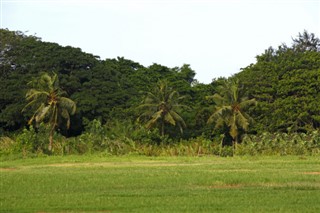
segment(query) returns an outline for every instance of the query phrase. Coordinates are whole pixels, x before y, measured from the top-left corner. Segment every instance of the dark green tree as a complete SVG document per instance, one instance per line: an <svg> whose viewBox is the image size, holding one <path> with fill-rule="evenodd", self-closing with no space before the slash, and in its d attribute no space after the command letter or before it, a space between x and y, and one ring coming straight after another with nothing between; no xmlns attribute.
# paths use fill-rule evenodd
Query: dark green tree
<svg viewBox="0 0 320 213"><path fill-rule="evenodd" d="M243 69L240 73L236 75L243 83L247 94L250 98L255 98L260 104L256 107L250 109L250 113L256 122L256 124L253 128L258 132L268 131L273 132L279 131L284 132L309 132L320 127L320 109L318 105L320 90L320 69L320 52L315 49L319 45L318 40L314 35L307 34L306 30L303 34L299 34L298 38L294 40L292 47L282 45L277 48L270 48L257 57L257 63L251 65Z"/></svg>
<svg viewBox="0 0 320 213"><path fill-rule="evenodd" d="M74 97L80 97L79 93L84 96L80 99L82 100L89 96L89 90L85 96L83 88L91 79L93 70L95 70L100 61L93 55L84 53L78 48L74 48L69 46L63 47L57 44L48 42L42 42L41 39L34 36L28 36L21 32L15 32L3 29L0 29L0 109L0 128L9 131L14 131L26 125L27 121L27 114L22 114L21 111L25 104L24 97L28 89L27 83L39 75L39 70L53 71L59 75L60 87L67 92L70 97L78 102ZM81 120L77 120L78 126L74 124L71 128L79 128L75 131L80 132L81 128ZM79 107L82 111L83 106L81 101Z"/></svg>

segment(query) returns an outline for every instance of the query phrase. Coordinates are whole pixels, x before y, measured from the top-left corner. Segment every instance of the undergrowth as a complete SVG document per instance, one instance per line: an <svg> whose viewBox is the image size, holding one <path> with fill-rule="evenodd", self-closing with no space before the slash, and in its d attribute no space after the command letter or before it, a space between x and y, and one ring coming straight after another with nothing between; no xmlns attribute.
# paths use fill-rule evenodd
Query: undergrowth
<svg viewBox="0 0 320 213"><path fill-rule="evenodd" d="M54 136L54 142L52 151L48 152L48 128L44 125L40 125L36 130L32 126L15 135L0 137L0 157L16 156L16 158L34 157L44 155L60 155L101 153L111 155L118 155L135 154L149 156L192 156L215 155L222 156L245 155L307 155L320 156L320 135L318 130L307 134L303 133L266 133L259 135L244 135L242 142L236 145L234 150L232 146L222 146L223 136L217 137L213 139L209 139L203 136L186 140L175 140L171 139L167 136L160 136L157 129L149 130L143 127L127 123L114 122L107 125L102 125L97 119L86 126L86 131L79 136L67 138L57 133Z"/></svg>

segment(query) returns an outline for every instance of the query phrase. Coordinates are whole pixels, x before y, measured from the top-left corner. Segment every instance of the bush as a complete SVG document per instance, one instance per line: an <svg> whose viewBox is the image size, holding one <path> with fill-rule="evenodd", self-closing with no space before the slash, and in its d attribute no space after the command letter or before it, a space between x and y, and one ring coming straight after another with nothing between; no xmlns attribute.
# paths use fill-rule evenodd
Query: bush
<svg viewBox="0 0 320 213"><path fill-rule="evenodd" d="M29 126L29 128L30 129L24 128L21 133L16 135L15 140L17 144L17 148L15 151L24 153L23 154L23 156L26 156L32 153L35 153L42 154L47 151L47 149L49 141L48 137L49 133L49 131L45 125L44 124L40 124L38 128L36 130L33 126Z"/></svg>
<svg viewBox="0 0 320 213"><path fill-rule="evenodd" d="M160 136L157 129L150 130L140 125L133 124L132 122L126 121L121 122L117 121L113 122L111 121L104 125L97 119L87 123L83 134L76 137L67 138L57 133L54 134L54 140L52 152L48 152L48 139L49 131L46 126L42 124L36 129L31 126L12 136L0 138L0 156L15 155L22 157L26 157L37 156L46 154L57 155L80 154L90 154L100 152L110 155L122 155L132 153L149 156L192 156L215 155L226 157L236 155L313 155L320 156L320 135L318 130L307 134L303 133L264 133L260 135L245 135L241 143L236 146L235 153L232 146L222 146L223 135L216 136L212 141L203 136L186 140L174 141L167 136Z"/></svg>
<svg viewBox="0 0 320 213"><path fill-rule="evenodd" d="M236 152L237 155L319 155L320 151L320 135L318 131L313 132L308 134L302 133L289 133L291 134L283 133L264 133L260 135L245 135L241 144L238 145Z"/></svg>
<svg viewBox="0 0 320 213"><path fill-rule="evenodd" d="M94 119L93 121L87 122L84 133L76 138L73 144L76 151L81 154L85 153L104 152L111 154L118 155L123 154L127 154L134 150L135 144L132 139L131 135L134 130L132 124L128 122L122 123L117 121L115 122L110 122L104 125L103 126L99 120Z"/></svg>
<svg viewBox="0 0 320 213"><path fill-rule="evenodd" d="M33 126L29 126L29 128L25 128L20 132L10 137L12 138L6 137L1 137L0 142L0 155L20 155L23 157L30 157L49 154L52 155L59 155L68 154L71 152L66 152L67 148L66 147L68 144L68 140L63 136L57 133L54 134L54 141L52 149L50 152L48 151L49 137L49 129L44 124L40 124L36 130Z"/></svg>
<svg viewBox="0 0 320 213"><path fill-rule="evenodd" d="M15 141L9 137L5 136L6 137L0 137L0 153L1 157L3 155L7 155L15 153L17 148L17 144L16 141Z"/></svg>

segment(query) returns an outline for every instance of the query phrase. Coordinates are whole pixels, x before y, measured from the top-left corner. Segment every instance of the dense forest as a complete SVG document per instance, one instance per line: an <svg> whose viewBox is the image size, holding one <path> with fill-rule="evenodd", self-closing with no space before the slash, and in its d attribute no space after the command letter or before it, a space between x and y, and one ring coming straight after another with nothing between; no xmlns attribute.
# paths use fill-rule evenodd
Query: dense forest
<svg viewBox="0 0 320 213"><path fill-rule="evenodd" d="M45 152L83 153L89 151L106 151L116 153L149 148L153 146L175 146L182 143L197 149L211 146L211 144L234 145L247 143L258 144L263 138L271 143L298 143L298 139L306 138L303 143L310 142L308 151L320 153L320 138L319 134L320 124L320 39L313 34L305 31L292 40L291 45L282 44L277 47L270 47L256 57L256 62L247 66L231 77L214 79L210 84L199 83L195 78L196 73L188 64L172 68L157 64L146 67L134 61L120 57L113 59L101 59L97 56L83 52L78 48L68 46L63 47L56 43L44 42L38 37L26 35L22 32L15 32L0 28L0 132L1 136L0 145L1 154L18 151ZM139 148L138 144L144 145Z"/></svg>

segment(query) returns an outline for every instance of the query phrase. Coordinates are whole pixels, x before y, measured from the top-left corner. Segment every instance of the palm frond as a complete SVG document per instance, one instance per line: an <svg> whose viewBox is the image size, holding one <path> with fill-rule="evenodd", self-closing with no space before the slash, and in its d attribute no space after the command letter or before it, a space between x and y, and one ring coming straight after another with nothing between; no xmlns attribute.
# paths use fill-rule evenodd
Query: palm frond
<svg viewBox="0 0 320 213"><path fill-rule="evenodd" d="M137 108L137 109L145 111L140 114L138 118L139 121L142 117L148 117L150 118L146 125L149 128L153 126L157 122L160 120L175 126L176 124L180 125L180 121L183 126L185 126L183 119L175 111L184 108L189 108L186 106L177 102L185 97L179 97L179 93L168 86L168 82L164 80L163 81L159 80L153 92L147 92L145 97L142 102Z"/></svg>
<svg viewBox="0 0 320 213"><path fill-rule="evenodd" d="M188 106L183 104L173 104L172 107L172 109L184 109L189 110L192 108Z"/></svg>
<svg viewBox="0 0 320 213"><path fill-rule="evenodd" d="M227 100L219 94L217 93L213 94L215 95L210 96L206 96L206 99L209 100L210 100L210 99L214 101L216 105L222 105L226 104Z"/></svg>
<svg viewBox="0 0 320 213"><path fill-rule="evenodd" d="M35 119L36 123L39 123L44 120L44 119L48 114L48 113L50 110L51 106L50 105L44 106L43 104L40 110L39 108L39 110L35 116Z"/></svg>
<svg viewBox="0 0 320 213"><path fill-rule="evenodd" d="M249 124L248 120L247 119L241 112L237 112L236 115L236 120L239 126L240 127L246 131L247 131Z"/></svg>
<svg viewBox="0 0 320 213"><path fill-rule="evenodd" d="M175 120L171 114L170 112L166 114L165 113L164 119L165 121L173 125L174 127L176 125L176 121Z"/></svg>
<svg viewBox="0 0 320 213"><path fill-rule="evenodd" d="M150 92L147 92L146 97L144 102L148 103L153 102L157 102L161 100L160 97Z"/></svg>
<svg viewBox="0 0 320 213"><path fill-rule="evenodd" d="M255 106L257 105L257 101L255 99L251 99L249 100L245 100L243 101L239 104L241 109L246 109L250 107L251 106Z"/></svg>
<svg viewBox="0 0 320 213"><path fill-rule="evenodd" d="M183 134L183 129L180 123L178 123L179 131L180 129L181 134Z"/></svg>
<svg viewBox="0 0 320 213"><path fill-rule="evenodd" d="M54 71L52 78L52 84L54 89L59 89L57 90L61 89L59 87L59 80L58 76Z"/></svg>
<svg viewBox="0 0 320 213"><path fill-rule="evenodd" d="M177 96L177 99L179 97L179 93L178 92L174 90L174 91L171 92L168 96L167 102L168 101L173 101L175 96Z"/></svg>
<svg viewBox="0 0 320 213"><path fill-rule="evenodd" d="M48 74L47 73L43 73L40 77L39 82L38 80L38 85L39 89L49 91L53 91L54 89L54 84L53 86L54 82L53 79L54 77L50 78L52 77Z"/></svg>
<svg viewBox="0 0 320 213"><path fill-rule="evenodd" d="M67 109L63 109L62 108L61 115L64 119L66 119L67 130L68 129L70 128L70 115L68 110Z"/></svg>
<svg viewBox="0 0 320 213"><path fill-rule="evenodd" d="M142 104L137 107L137 109L150 108L152 108L157 109L158 105L158 103L145 103L147 104Z"/></svg>
<svg viewBox="0 0 320 213"><path fill-rule="evenodd" d="M231 114L231 106L216 106L216 108L214 112L209 118L207 122L208 124L212 123L220 117L225 117L229 114Z"/></svg>
<svg viewBox="0 0 320 213"><path fill-rule="evenodd" d="M41 104L42 103L38 103L38 99L37 101L36 99L29 102L29 103L25 105L23 109L20 111L25 112L29 107L33 106Z"/></svg>
<svg viewBox="0 0 320 213"><path fill-rule="evenodd" d="M218 93L211 96L208 96L207 99L211 99L215 101L216 106L215 110L208 119L207 123L215 123L215 128L223 127L225 125L229 127L229 133L235 140L238 135L239 127L246 131L249 126L250 117L244 111L250 106L256 105L256 100L252 99L248 100L248 99L244 94L241 86L238 79L234 78L231 78L226 80L220 81L222 84L216 88Z"/></svg>
<svg viewBox="0 0 320 213"><path fill-rule="evenodd" d="M72 100L68 98L64 97L60 97L59 100L59 107L60 107L67 110L69 114L73 115L76 111L76 103Z"/></svg>
<svg viewBox="0 0 320 213"><path fill-rule="evenodd" d="M48 92L44 91L42 91L34 89L30 89L26 94L26 100L28 101L33 99L37 99L46 98L49 94Z"/></svg>
<svg viewBox="0 0 320 213"><path fill-rule="evenodd" d="M237 139L236 138L238 134L238 130L236 126L237 125L233 125L231 126L230 127L230 131L229 132L233 139Z"/></svg>
<svg viewBox="0 0 320 213"><path fill-rule="evenodd" d="M37 123L37 120L40 120L35 118L37 117L37 115L42 112L45 107L45 105L46 104L42 103L40 105L35 111L31 118L29 119L28 123L30 126L35 119Z"/></svg>
<svg viewBox="0 0 320 213"><path fill-rule="evenodd" d="M148 122L146 125L147 128L151 128L161 117L162 113L162 111L159 111L155 112L152 116L152 117Z"/></svg>
<svg viewBox="0 0 320 213"><path fill-rule="evenodd" d="M155 112L157 110L146 110L148 111L144 111L139 117L139 118L146 117L152 117L152 116Z"/></svg>
<svg viewBox="0 0 320 213"><path fill-rule="evenodd" d="M218 129L222 127L226 124L226 119L222 117L219 117L219 118L215 120L215 124L214 129Z"/></svg>
<svg viewBox="0 0 320 213"><path fill-rule="evenodd" d="M177 123L182 124L183 127L186 128L186 124L182 117L176 112L172 110L169 112L174 119Z"/></svg>
<svg viewBox="0 0 320 213"><path fill-rule="evenodd" d="M176 99L179 100L186 99L187 96L180 96Z"/></svg>

